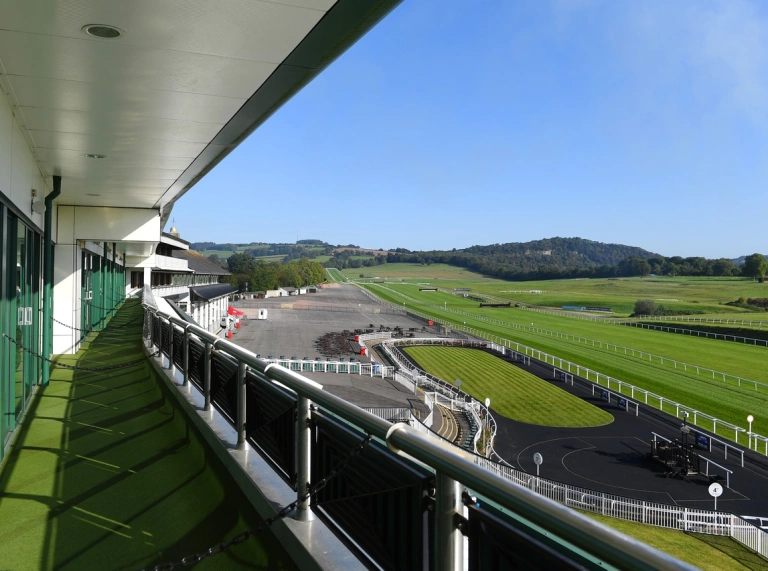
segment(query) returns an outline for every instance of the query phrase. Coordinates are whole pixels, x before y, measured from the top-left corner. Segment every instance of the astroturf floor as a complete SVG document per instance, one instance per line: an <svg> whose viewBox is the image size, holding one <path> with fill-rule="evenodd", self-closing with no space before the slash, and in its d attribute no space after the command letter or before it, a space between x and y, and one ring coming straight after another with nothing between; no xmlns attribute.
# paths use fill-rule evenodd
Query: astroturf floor
<svg viewBox="0 0 768 571"><path fill-rule="evenodd" d="M0 475L0 569L139 569L202 551L261 523L258 515L183 413L146 359L136 365L107 372L75 371L52 365L50 385L38 391ZM59 357L58 362L85 367L104 367L143 358L141 304L129 300L119 309L105 331L90 336L76 355ZM293 568L292 562L271 534L263 532L220 555L204 560L195 569Z"/></svg>

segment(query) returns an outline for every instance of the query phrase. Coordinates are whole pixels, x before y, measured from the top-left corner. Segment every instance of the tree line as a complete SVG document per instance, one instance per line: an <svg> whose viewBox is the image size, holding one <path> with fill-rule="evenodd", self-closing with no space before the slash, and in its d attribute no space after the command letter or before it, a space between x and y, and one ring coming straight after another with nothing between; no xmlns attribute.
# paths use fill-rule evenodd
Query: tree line
<svg viewBox="0 0 768 571"><path fill-rule="evenodd" d="M303 258L285 263L279 262L266 262L262 260L257 260L245 253L235 253L227 259L227 267L231 274L225 280L238 289L252 291L264 291L281 287L301 287L324 282L326 278L326 273L322 264Z"/></svg>

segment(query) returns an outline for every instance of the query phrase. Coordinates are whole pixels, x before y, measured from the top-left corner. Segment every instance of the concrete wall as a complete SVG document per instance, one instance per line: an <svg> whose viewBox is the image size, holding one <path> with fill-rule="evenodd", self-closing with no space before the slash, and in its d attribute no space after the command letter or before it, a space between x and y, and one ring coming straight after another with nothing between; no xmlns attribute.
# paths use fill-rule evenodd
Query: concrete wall
<svg viewBox="0 0 768 571"><path fill-rule="evenodd" d="M53 309L53 354L73 354L79 347L78 340L81 333L63 324L80 328L81 306L81 279L82 249L76 244L57 244L54 248L54 281L53 296L54 300Z"/></svg>
<svg viewBox="0 0 768 571"><path fill-rule="evenodd" d="M92 207L61 205L58 210L58 223L57 242L68 243L73 243L77 240L82 240L98 242L142 242L155 244L159 243L161 232L159 210L151 209Z"/></svg>
<svg viewBox="0 0 768 571"><path fill-rule="evenodd" d="M31 209L32 197L31 190L36 188L38 197L42 198L51 191L51 181L46 181L41 174L33 155L15 119L10 103L4 93L0 92L0 191L41 230L44 222L43 213L33 213Z"/></svg>

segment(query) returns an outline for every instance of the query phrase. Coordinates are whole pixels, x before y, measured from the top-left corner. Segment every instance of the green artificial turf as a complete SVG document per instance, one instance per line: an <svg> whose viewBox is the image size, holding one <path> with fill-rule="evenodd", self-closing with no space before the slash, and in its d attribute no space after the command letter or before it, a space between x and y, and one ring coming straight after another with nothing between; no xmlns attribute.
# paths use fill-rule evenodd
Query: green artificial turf
<svg viewBox="0 0 768 571"><path fill-rule="evenodd" d="M49 569L139 569L202 551L261 523L253 508L189 421L146 359L137 365L108 372L73 371L57 366L52 368L50 385L38 392L0 475L0 569L26 570ZM142 308L137 301L127 301L104 332L90 336L77 355L60 357L59 362L86 367L100 367L142 359ZM293 563L271 534L263 532L226 552L203 561L195 569L294 568Z"/></svg>
<svg viewBox="0 0 768 571"><path fill-rule="evenodd" d="M444 380L452 382L458 377L462 382L461 389L480 401L490 398L492 411L511 419L536 425L570 427L584 427L604 425L614 421L610 414L515 366L505 362L483 351L452 347L430 346L403 347L405 352L415 360L422 369Z"/></svg>
<svg viewBox="0 0 768 571"><path fill-rule="evenodd" d="M589 513L584 514L604 524L705 571L740 570L763 570L768 568L768 560L729 537L692 533L645 525Z"/></svg>

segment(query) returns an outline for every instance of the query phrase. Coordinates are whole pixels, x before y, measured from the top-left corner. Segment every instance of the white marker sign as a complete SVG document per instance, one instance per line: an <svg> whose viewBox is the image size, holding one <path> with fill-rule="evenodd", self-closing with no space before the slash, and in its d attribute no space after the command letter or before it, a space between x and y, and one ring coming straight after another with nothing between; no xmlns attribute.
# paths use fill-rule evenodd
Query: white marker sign
<svg viewBox="0 0 768 571"><path fill-rule="evenodd" d="M537 467L537 476L539 476L539 472L540 466L543 462L543 458L541 454L539 453L535 453L533 459Z"/></svg>
<svg viewBox="0 0 768 571"><path fill-rule="evenodd" d="M723 491L723 486L718 483L713 483L709 486L708 490L710 495L714 498L715 504L714 508L716 512L717 509L717 498L722 495Z"/></svg>

